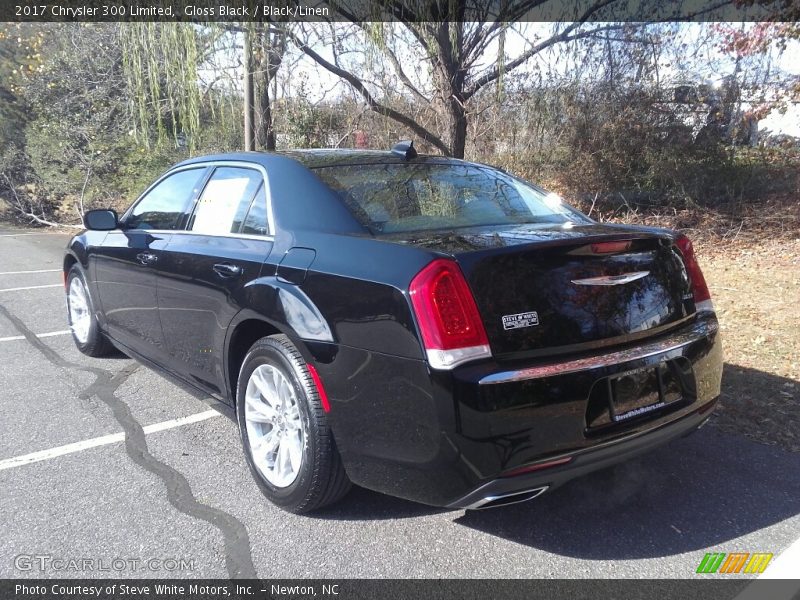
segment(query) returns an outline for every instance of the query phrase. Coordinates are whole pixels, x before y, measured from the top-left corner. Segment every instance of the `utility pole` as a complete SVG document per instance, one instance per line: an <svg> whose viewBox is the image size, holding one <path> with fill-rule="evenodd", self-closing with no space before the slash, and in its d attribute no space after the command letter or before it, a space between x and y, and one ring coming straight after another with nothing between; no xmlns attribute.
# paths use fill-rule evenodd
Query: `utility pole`
<svg viewBox="0 0 800 600"><path fill-rule="evenodd" d="M249 28L244 31L244 66L245 70L244 77L244 151L255 151L255 130L253 64L252 40Z"/></svg>

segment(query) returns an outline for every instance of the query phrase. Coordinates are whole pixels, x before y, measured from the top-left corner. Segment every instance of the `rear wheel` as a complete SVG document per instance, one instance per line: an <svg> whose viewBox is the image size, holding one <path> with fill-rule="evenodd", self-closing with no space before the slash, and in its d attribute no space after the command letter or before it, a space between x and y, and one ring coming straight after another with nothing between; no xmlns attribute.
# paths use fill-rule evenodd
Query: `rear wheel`
<svg viewBox="0 0 800 600"><path fill-rule="evenodd" d="M303 358L286 336L276 335L260 339L253 345L243 361L238 382L236 410L245 456L252 473L265 495L275 504L288 511L298 513L308 512L335 502L346 494L350 485L337 450L315 385Z"/></svg>
<svg viewBox="0 0 800 600"><path fill-rule="evenodd" d="M114 352L114 348L100 330L99 324L96 317L94 303L89 292L83 273L79 266L75 265L70 270L67 277L67 299L68 319L73 339L77 347L82 353L94 357L100 357L108 355Z"/></svg>

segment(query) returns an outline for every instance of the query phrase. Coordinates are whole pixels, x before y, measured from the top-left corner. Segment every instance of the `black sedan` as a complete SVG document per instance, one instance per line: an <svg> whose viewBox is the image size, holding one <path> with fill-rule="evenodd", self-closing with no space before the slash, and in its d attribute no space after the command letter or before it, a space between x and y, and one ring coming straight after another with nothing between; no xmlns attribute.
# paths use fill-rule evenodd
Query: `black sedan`
<svg viewBox="0 0 800 600"><path fill-rule="evenodd" d="M410 143L401 143L390 151L317 150L206 156L181 162L156 181L120 218L114 211L88 211L83 232L71 239L63 262L69 321L77 348L91 356L102 356L114 348L235 408L246 459L257 483L272 502L292 512L311 511L340 499L352 483L403 498L456 509L497 506L530 499L577 476L615 463L694 430L708 419L720 392L722 360L718 325L706 285L688 238L664 229L599 224L564 203L560 197L490 166L417 154Z"/></svg>

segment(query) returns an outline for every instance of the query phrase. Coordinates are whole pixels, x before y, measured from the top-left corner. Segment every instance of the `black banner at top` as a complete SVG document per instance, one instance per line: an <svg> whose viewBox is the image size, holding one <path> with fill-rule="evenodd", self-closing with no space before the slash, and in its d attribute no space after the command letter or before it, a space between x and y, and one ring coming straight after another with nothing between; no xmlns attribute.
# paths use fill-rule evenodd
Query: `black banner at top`
<svg viewBox="0 0 800 600"><path fill-rule="evenodd" d="M424 21L481 22L491 21L570 22L581 21L604 22L723 21L800 21L800 3L796 0L1 0L0 5L0 21L19 22L145 22L152 21L175 22L234 22L403 21L420 22Z"/></svg>

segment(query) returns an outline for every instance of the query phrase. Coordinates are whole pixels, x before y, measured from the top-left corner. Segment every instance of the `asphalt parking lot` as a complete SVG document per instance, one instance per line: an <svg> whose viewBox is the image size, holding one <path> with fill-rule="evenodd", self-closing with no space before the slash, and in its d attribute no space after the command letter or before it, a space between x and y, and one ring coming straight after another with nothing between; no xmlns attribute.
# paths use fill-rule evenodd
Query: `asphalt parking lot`
<svg viewBox="0 0 800 600"><path fill-rule="evenodd" d="M614 577L691 578L706 552L772 552L776 557L767 572L797 564L800 533L800 456L707 428L631 462L586 477L529 503L482 512L447 512L355 488L341 504L311 516L294 516L274 508L261 495L245 466L235 423L214 411L210 404L127 358L91 359L79 354L68 334L60 269L67 235L23 232L0 227L0 518L0 577L260 577L264 578L495 577ZM91 560L75 572L54 560Z"/></svg>

